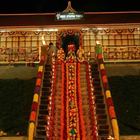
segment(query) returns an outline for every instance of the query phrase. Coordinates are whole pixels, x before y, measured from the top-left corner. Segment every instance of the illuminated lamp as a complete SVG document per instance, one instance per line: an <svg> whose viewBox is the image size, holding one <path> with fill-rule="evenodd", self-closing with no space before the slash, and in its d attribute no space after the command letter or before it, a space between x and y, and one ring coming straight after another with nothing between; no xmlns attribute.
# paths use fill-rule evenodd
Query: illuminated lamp
<svg viewBox="0 0 140 140"><path fill-rule="evenodd" d="M96 44L97 46L100 45L99 39L97 38L96 40Z"/></svg>

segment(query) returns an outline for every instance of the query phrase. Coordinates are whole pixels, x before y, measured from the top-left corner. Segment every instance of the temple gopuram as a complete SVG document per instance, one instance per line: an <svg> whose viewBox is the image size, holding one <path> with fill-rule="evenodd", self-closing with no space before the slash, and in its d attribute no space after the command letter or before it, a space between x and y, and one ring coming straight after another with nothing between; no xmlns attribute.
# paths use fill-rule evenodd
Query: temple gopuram
<svg viewBox="0 0 140 140"><path fill-rule="evenodd" d="M34 63L38 65L38 73L29 122L28 135L28 140L109 140L119 140L120 136L118 124L113 102L107 77L104 64L122 62L130 62L135 63L140 62L140 11L128 12L89 12L75 11L72 7L69 1L67 7L63 12L49 13L15 14L0 14L0 64L5 64L9 65L14 64L32 64Z"/></svg>

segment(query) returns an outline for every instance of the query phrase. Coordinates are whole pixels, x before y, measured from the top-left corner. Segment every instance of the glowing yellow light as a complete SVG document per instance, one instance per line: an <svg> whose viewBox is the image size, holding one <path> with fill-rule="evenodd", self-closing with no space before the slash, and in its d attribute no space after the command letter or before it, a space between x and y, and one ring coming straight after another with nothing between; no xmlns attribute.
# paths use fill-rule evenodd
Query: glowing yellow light
<svg viewBox="0 0 140 140"><path fill-rule="evenodd" d="M42 41L43 45L46 45L46 42L44 41Z"/></svg>

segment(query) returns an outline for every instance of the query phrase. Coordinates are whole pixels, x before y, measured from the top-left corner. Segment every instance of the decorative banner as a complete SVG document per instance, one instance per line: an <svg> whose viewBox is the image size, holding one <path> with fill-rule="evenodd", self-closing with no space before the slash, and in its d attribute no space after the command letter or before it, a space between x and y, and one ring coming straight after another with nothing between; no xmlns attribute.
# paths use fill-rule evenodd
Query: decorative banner
<svg viewBox="0 0 140 140"><path fill-rule="evenodd" d="M74 35L79 35L80 32L82 36L83 35L84 35L92 33L97 34L103 34L105 33L106 35L115 34L133 34L138 31L137 28L127 29L102 29L98 30L100 29L96 29L92 28L94 29L84 30L80 30L76 29L72 30L54 31L18 31L4 32L0 32L0 37L3 36L40 36L44 34L48 36L53 35L59 35L57 36L61 35L60 36L63 34L70 35L76 34Z"/></svg>

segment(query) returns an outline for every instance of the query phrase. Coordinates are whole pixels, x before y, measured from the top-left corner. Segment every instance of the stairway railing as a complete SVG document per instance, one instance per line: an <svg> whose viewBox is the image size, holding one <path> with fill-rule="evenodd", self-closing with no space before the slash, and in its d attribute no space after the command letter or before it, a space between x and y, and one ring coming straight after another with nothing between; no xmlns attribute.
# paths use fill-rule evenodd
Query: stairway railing
<svg viewBox="0 0 140 140"><path fill-rule="evenodd" d="M107 115L107 119L109 126L109 135L114 137L116 139L114 140L119 140L119 129L117 120L114 107L113 102L111 95L110 89L108 81L106 74L104 65L103 61L102 56L101 54L98 54L96 61L97 61L99 73L100 78L101 82L102 89L102 93L104 96L104 102L106 107L105 107Z"/></svg>
<svg viewBox="0 0 140 140"><path fill-rule="evenodd" d="M42 94L43 79L44 75L45 66L46 60L46 56L42 55L41 58L41 60L39 64L38 70L38 74L36 82L36 85L34 93L33 102L32 104L30 117L28 130L27 135L28 133L28 140L33 140L33 139L36 135L36 129L38 120L39 108L40 102L40 98Z"/></svg>

